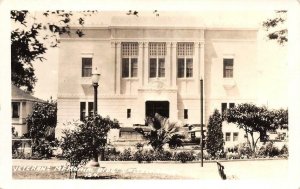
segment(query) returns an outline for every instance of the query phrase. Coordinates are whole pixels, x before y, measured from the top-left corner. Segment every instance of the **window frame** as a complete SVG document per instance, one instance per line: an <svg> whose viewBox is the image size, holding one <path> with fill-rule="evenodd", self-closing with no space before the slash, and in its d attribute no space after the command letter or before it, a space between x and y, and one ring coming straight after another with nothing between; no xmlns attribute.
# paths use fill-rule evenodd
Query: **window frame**
<svg viewBox="0 0 300 189"><path fill-rule="evenodd" d="M177 45L176 53L177 57L176 61L177 63L177 78L181 79L192 78L194 77L194 73L193 75L194 69L194 44L195 46L194 42L178 42ZM182 59L183 59L183 69L182 67L181 65L179 68L179 60ZM192 65L191 66L190 65L188 69L188 63ZM188 62L189 59L192 62ZM183 74L182 71L182 69L183 70Z"/></svg>
<svg viewBox="0 0 300 189"><path fill-rule="evenodd" d="M12 115L11 115L13 119L19 119L20 117L20 112L21 102L12 102ZM14 105L18 106L17 107L17 111L16 109L17 113L17 115L13 113L15 113L15 108L14 110L15 106Z"/></svg>
<svg viewBox="0 0 300 189"><path fill-rule="evenodd" d="M82 102L81 100L80 105L80 121L83 121L86 116L86 102Z"/></svg>
<svg viewBox="0 0 300 189"><path fill-rule="evenodd" d="M231 132L225 132L225 140L226 142L230 142L231 140Z"/></svg>
<svg viewBox="0 0 300 189"><path fill-rule="evenodd" d="M188 119L188 109L184 109L184 119Z"/></svg>
<svg viewBox="0 0 300 189"><path fill-rule="evenodd" d="M232 56L231 58L227 57L225 58L223 58L223 78L233 78L234 76L234 59ZM228 64L228 63L233 65L226 65L226 63ZM233 61L231 62L226 62L228 61Z"/></svg>
<svg viewBox="0 0 300 189"><path fill-rule="evenodd" d="M139 50L139 46L138 42L122 42L121 45L121 75L123 79L130 78L137 78L138 76L138 72ZM128 68L127 66L125 72L124 70L124 64L123 60L126 60L124 59L128 59ZM136 69L136 71L132 71L135 69ZM135 60L136 58L136 61L132 61ZM124 74L125 73L127 74Z"/></svg>
<svg viewBox="0 0 300 189"><path fill-rule="evenodd" d="M130 119L131 117L131 108L128 108L127 111L127 119Z"/></svg>
<svg viewBox="0 0 300 189"><path fill-rule="evenodd" d="M237 142L239 137L239 132L233 132L233 142ZM235 137L235 135L236 135L236 136Z"/></svg>
<svg viewBox="0 0 300 189"><path fill-rule="evenodd" d="M87 77L91 77L92 75L93 59L93 57L83 56L81 58L82 64L81 73L82 71L81 76L82 77L86 78ZM85 67L85 63L86 63L88 62L84 62L84 59L90 60L90 65L91 63L90 67ZM90 74L85 74L86 72L84 71L88 69L89 71L88 73Z"/></svg>
<svg viewBox="0 0 300 189"><path fill-rule="evenodd" d="M164 78L166 77L165 72L166 56L167 52L166 43L164 42L149 42L148 52L149 68L149 78ZM155 62L154 64L155 69L155 73L153 76L153 71L151 68L153 61L151 64L151 59L156 61ZM163 66L161 68L161 62ZM161 61L162 59L162 63Z"/></svg>
<svg viewBox="0 0 300 189"><path fill-rule="evenodd" d="M80 101L80 121L83 121L85 117L89 116L93 116L94 114L94 108L93 106L94 102L88 101Z"/></svg>

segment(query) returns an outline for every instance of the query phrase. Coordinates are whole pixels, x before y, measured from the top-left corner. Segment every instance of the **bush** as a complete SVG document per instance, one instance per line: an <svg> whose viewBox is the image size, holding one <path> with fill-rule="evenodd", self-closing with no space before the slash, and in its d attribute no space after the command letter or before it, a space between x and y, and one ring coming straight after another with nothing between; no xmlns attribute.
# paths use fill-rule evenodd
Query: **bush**
<svg viewBox="0 0 300 189"><path fill-rule="evenodd" d="M127 149L126 149L121 153L119 155L119 160L122 161L132 161L133 159L133 155L130 148Z"/></svg>
<svg viewBox="0 0 300 189"><path fill-rule="evenodd" d="M237 150L240 157L245 158L250 158L248 157L252 156L253 153L250 147L247 143L243 143L239 145Z"/></svg>
<svg viewBox="0 0 300 189"><path fill-rule="evenodd" d="M208 153L205 151L203 153L203 159L208 160L212 159L212 156ZM196 160L200 161L201 159L201 152L200 152L196 154L195 160Z"/></svg>
<svg viewBox="0 0 300 189"><path fill-rule="evenodd" d="M105 155L105 160L108 161L117 161L119 160L120 152L115 149L117 148L107 148L105 149L105 153L104 157Z"/></svg>
<svg viewBox="0 0 300 189"><path fill-rule="evenodd" d="M288 150L288 146L286 144L284 145L283 145L280 151L280 154L283 155L288 155L289 154Z"/></svg>
<svg viewBox="0 0 300 189"><path fill-rule="evenodd" d="M156 155L157 159L155 160L163 161L167 161L172 160L172 158L173 154L169 151L163 151L165 150L156 152L158 154Z"/></svg>
<svg viewBox="0 0 300 189"><path fill-rule="evenodd" d="M54 141L50 142L46 140L42 139L40 139L37 143L32 146L32 153L33 151L32 159L47 159L51 158L52 154L52 149L58 145L58 141Z"/></svg>
<svg viewBox="0 0 300 189"><path fill-rule="evenodd" d="M269 142L266 146L266 155L271 157L278 156L280 152L278 148L276 146L275 147L273 142Z"/></svg>
<svg viewBox="0 0 300 189"><path fill-rule="evenodd" d="M281 150L277 149L279 148L273 145L275 144L272 142L268 142L268 143L260 148L257 154L260 157L270 157L279 156L281 153L282 155ZM282 148L282 152L283 152L288 149L286 147L285 144Z"/></svg>
<svg viewBox="0 0 300 189"><path fill-rule="evenodd" d="M226 155L226 159L240 159L241 157L241 155L235 152L227 152Z"/></svg>
<svg viewBox="0 0 300 189"><path fill-rule="evenodd" d="M182 163L186 163L188 161L192 161L196 158L195 157L193 153L193 151L188 151L190 152L181 151L183 152L176 153L175 152L174 157L176 161L181 161Z"/></svg>

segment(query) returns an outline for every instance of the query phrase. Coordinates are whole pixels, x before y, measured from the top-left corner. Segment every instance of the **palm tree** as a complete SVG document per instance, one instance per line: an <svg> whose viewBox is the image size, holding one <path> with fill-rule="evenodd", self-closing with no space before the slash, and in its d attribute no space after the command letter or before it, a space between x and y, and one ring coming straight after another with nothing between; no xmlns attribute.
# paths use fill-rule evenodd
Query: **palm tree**
<svg viewBox="0 0 300 189"><path fill-rule="evenodd" d="M185 132L183 128L183 125L177 122L170 122L168 118L162 116L157 113L156 113L154 117L148 117L146 118L146 122L150 128L150 132L146 132L141 128L136 128L135 130L141 134L142 134L145 139L149 140L149 144L153 147L153 149L157 151L162 150L164 145L168 144L170 148L175 148L181 146L182 146L183 140L185 137Z"/></svg>

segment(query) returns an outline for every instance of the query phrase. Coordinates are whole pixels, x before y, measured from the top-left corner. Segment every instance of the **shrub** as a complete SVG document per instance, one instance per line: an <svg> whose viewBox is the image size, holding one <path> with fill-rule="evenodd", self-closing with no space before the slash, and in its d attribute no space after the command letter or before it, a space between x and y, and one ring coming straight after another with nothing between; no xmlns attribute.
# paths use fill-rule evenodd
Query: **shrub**
<svg viewBox="0 0 300 189"><path fill-rule="evenodd" d="M208 153L205 151L203 151L203 159L208 160L212 159L212 156ZM201 159L201 152L200 152L196 154L195 160L196 160L200 161Z"/></svg>
<svg viewBox="0 0 300 189"><path fill-rule="evenodd" d="M52 154L52 149L58 145L58 141L54 141L50 142L44 139L40 139L40 141L39 141L32 146L33 156L32 158L35 159L42 159L46 158L47 159L51 158Z"/></svg>
<svg viewBox="0 0 300 189"><path fill-rule="evenodd" d="M174 154L174 157L176 161L182 161L180 162L184 163L188 161L192 161L196 158L195 157L193 153L193 151L185 152L187 151L184 151Z"/></svg>
<svg viewBox="0 0 300 189"><path fill-rule="evenodd" d="M288 146L285 144L284 144L281 149L280 152L281 155L288 155Z"/></svg>
<svg viewBox="0 0 300 189"><path fill-rule="evenodd" d="M272 157L277 156L281 154L281 151L277 148L279 147L274 146L274 143L272 142L268 142L268 143L260 148L257 154L260 157ZM283 147L283 152L285 149L283 145Z"/></svg>
<svg viewBox="0 0 300 189"><path fill-rule="evenodd" d="M266 155L271 157L278 156L280 152L278 148L276 146L275 147L273 142L269 142L266 146Z"/></svg>
<svg viewBox="0 0 300 189"><path fill-rule="evenodd" d="M227 152L226 155L226 159L240 159L241 157L241 155L235 152Z"/></svg>
<svg viewBox="0 0 300 189"><path fill-rule="evenodd" d="M222 117L218 110L215 110L213 114L209 117L209 120L207 128L207 136L206 145L208 153L212 155L212 156L216 156L216 153L219 151L223 150L224 142L222 130Z"/></svg>
<svg viewBox="0 0 300 189"><path fill-rule="evenodd" d="M120 152L119 159L121 161L132 161L133 159L133 155L130 148L125 149L121 154Z"/></svg>
<svg viewBox="0 0 300 189"><path fill-rule="evenodd" d="M112 147L114 148L106 148L105 151L105 160L108 161L115 161L119 160L120 152L115 149L117 148Z"/></svg>
<svg viewBox="0 0 300 189"><path fill-rule="evenodd" d="M238 153L241 157L245 158L247 157L248 159L251 155L252 156L253 153L250 146L246 143L242 143L238 146L238 150L237 148Z"/></svg>

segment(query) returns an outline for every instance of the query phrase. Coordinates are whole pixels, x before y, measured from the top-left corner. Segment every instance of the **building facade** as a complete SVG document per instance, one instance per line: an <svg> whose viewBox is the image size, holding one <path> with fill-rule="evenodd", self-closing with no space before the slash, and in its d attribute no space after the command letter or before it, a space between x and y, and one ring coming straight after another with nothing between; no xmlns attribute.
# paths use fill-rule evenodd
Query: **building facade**
<svg viewBox="0 0 300 189"><path fill-rule="evenodd" d="M43 101L25 92L14 85L11 85L12 96L11 101L11 109L12 127L14 127L18 137L20 137L27 133L28 133L28 127L25 120L28 115L32 113L32 111L34 103L39 102L43 102Z"/></svg>
<svg viewBox="0 0 300 189"><path fill-rule="evenodd" d="M76 36L61 36L59 61L58 106L58 128L64 128L64 122L81 119L85 116L93 113L93 90L91 76L93 70L97 68L101 75L98 90L98 113L103 116L107 116L118 119L122 127L132 127L136 125L145 125L145 116L152 116L156 112L173 120L179 120L185 124L200 124L200 78L204 83L204 123L207 124L208 118L215 109L222 111L238 103L247 102L256 102L257 96L257 72L256 68L257 60L257 28L217 27L208 27L198 18L176 20L175 18L156 18L124 17L112 17L110 23L106 25L97 25L83 28L84 36L80 38ZM231 130L233 139L244 138L240 135L236 136L235 126L226 125L224 131ZM61 136L58 131L55 136Z"/></svg>

